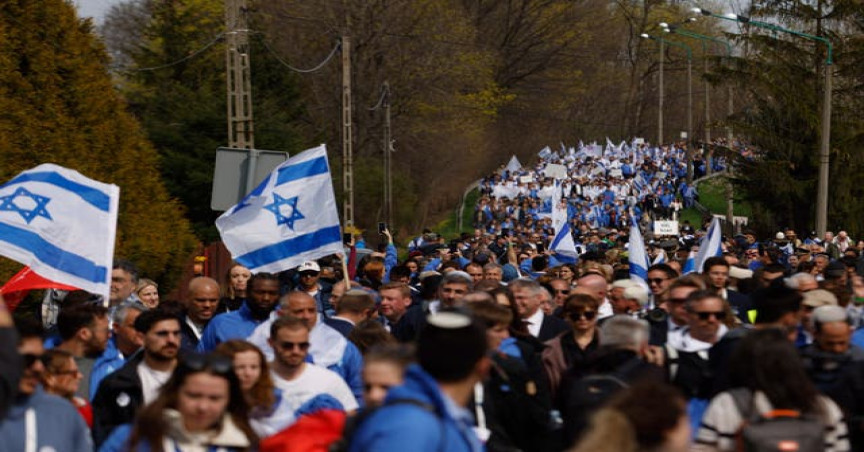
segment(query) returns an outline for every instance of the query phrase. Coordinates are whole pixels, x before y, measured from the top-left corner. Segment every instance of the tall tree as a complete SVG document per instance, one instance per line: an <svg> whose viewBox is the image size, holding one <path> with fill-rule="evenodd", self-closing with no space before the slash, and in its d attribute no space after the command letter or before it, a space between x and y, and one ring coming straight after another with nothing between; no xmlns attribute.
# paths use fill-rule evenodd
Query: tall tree
<svg viewBox="0 0 864 452"><path fill-rule="evenodd" d="M148 277L169 282L178 276L196 244L181 205L169 196L159 176L159 158L125 104L115 90L106 69L109 60L101 43L94 34L90 20L78 20L72 3L62 0L11 0L0 3L0 98L0 180L7 180L20 171L48 161L74 169L94 179L120 185L121 195L116 254L136 261ZM0 273L0 280L5 280L17 266L4 261Z"/></svg>

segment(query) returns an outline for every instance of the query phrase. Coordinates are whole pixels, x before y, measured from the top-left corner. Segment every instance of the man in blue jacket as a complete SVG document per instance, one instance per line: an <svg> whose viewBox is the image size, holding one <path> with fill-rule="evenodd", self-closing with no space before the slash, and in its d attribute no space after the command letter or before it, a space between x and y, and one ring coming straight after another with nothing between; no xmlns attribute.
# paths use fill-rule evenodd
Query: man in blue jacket
<svg viewBox="0 0 864 452"><path fill-rule="evenodd" d="M484 328L469 316L455 311L443 311L428 317L428 324L421 333L417 345L418 364L408 368L403 385L392 389L385 400L384 405L361 422L351 439L349 450L353 452L410 450L417 451L479 452L483 450L482 440L488 439L489 432L483 424L473 427L473 415L465 408L474 393L475 384L483 380L490 368Z"/></svg>
<svg viewBox="0 0 864 452"><path fill-rule="evenodd" d="M203 353L209 352L216 348L219 344L230 339L245 339L261 324L270 318L270 315L279 299L279 280L276 274L262 272L254 274L247 283L249 293L248 297L239 310L215 316L206 326L197 347L197 351Z"/></svg>

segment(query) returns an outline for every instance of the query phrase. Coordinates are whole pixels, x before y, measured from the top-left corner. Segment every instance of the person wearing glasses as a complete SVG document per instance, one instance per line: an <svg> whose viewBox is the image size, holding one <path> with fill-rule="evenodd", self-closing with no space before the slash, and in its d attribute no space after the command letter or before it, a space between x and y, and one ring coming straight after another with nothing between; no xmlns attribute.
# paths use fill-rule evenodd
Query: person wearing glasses
<svg viewBox="0 0 864 452"><path fill-rule="evenodd" d="M323 315L328 317L335 314L333 307L330 302L330 293L332 289L330 286L325 286L319 283L321 270L319 264L314 261L306 261L297 268L297 272L299 280L295 290L307 293L315 299L317 311Z"/></svg>
<svg viewBox="0 0 864 452"><path fill-rule="evenodd" d="M169 379L176 365L181 341L180 319L174 311L161 307L141 313L135 320L135 329L143 338L143 351L134 355L119 369L105 378L101 383L92 402L94 409L93 440L98 448L117 426L131 422L140 408L156 399L160 389Z"/></svg>
<svg viewBox="0 0 864 452"><path fill-rule="evenodd" d="M41 380L46 393L56 395L68 400L78 411L89 427L92 427L92 407L87 399L75 396L78 386L83 377L72 354L55 348L47 351L43 354L42 360L45 371Z"/></svg>
<svg viewBox="0 0 864 452"><path fill-rule="evenodd" d="M358 409L358 403L351 389L339 375L326 368L307 362L310 345L310 328L305 320L291 316L277 318L272 324L268 341L274 352L274 359L270 364L271 376L276 387L282 391L282 396L285 401L283 409L287 409L292 414L305 403L319 395L325 394L331 396L341 403L344 410L350 412Z"/></svg>
<svg viewBox="0 0 864 452"><path fill-rule="evenodd" d="M190 352L183 356L155 400L141 409L134 423L123 425L117 428L100 448L99 452L143 451L162 452L187 452L208 451L243 452L256 450L258 439L247 419L249 412L237 377L234 372L231 359L217 354L202 355Z"/></svg>
<svg viewBox="0 0 864 452"><path fill-rule="evenodd" d="M551 340L545 342L546 348L542 353L542 360L550 386L551 393L554 400L564 374L571 368L580 368L585 362L588 356L599 347L599 341L597 324L598 318L599 301L593 296L582 293L576 293L568 296L563 309L563 315L569 324L571 328Z"/></svg>
<svg viewBox="0 0 864 452"><path fill-rule="evenodd" d="M694 291L688 295L683 304L686 313L687 325L683 328L669 332L665 348L667 359L665 360L670 382L677 386L688 399L696 397L706 399L710 390L710 376L708 370L709 349L728 332L728 328L723 324L728 312L722 299L712 291Z"/></svg>
<svg viewBox="0 0 864 452"><path fill-rule="evenodd" d="M40 322L30 319L17 319L16 326L18 335L17 354L22 363L23 371L17 386L17 395L5 416L0 419L0 449L7 451L52 451L89 452L93 450L85 421L77 412L73 405L63 398L46 393L41 384L45 369L42 359L45 352L42 337L43 330Z"/></svg>

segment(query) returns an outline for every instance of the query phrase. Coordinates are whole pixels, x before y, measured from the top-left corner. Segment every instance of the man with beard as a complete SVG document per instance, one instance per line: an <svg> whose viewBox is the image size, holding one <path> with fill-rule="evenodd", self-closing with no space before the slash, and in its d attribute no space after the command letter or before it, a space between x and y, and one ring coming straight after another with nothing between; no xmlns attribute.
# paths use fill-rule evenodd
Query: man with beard
<svg viewBox="0 0 864 452"><path fill-rule="evenodd" d="M135 322L135 328L143 337L143 353L139 353L130 358L123 367L106 377L100 385L92 404L94 408L93 438L97 449L116 427L133 421L138 408L152 402L156 397L161 386L167 381L176 365L181 339L180 321L173 312L163 309L157 308L140 314Z"/></svg>
<svg viewBox="0 0 864 452"><path fill-rule="evenodd" d="M239 310L217 315L209 322L204 330L197 348L197 352L204 353L212 351L217 345L230 339L244 339L251 335L256 328L268 319L279 299L279 280L276 274L260 272L253 275L247 282L247 299Z"/></svg>
<svg viewBox="0 0 864 452"><path fill-rule="evenodd" d="M271 324L268 343L274 352L274 359L270 366L274 385L282 391L283 404L280 408L295 411L302 405L318 395L327 394L338 400L346 411L350 412L358 408L358 404L351 390L342 378L334 372L306 361L310 345L310 332L308 321L289 315L276 320ZM314 313L315 306L314 299L308 297Z"/></svg>
<svg viewBox="0 0 864 452"><path fill-rule="evenodd" d="M113 344L109 347L110 330L108 315L108 309L102 306L89 303L64 306L58 316L58 331L63 342L57 346L58 349L70 353L74 358L78 368L84 376L80 381L76 395L86 400L92 400L100 382L109 374L123 366L124 361Z"/></svg>

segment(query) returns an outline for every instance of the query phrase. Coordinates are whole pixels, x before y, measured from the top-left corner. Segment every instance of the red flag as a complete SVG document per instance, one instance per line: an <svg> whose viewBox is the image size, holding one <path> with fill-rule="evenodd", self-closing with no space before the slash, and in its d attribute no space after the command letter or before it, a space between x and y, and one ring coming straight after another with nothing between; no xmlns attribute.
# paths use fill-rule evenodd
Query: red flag
<svg viewBox="0 0 864 452"><path fill-rule="evenodd" d="M26 297L30 290L37 289L47 289L51 288L71 291L79 288L49 280L39 275L29 267L25 267L11 278L0 288L0 292L10 310L14 310L21 301Z"/></svg>

